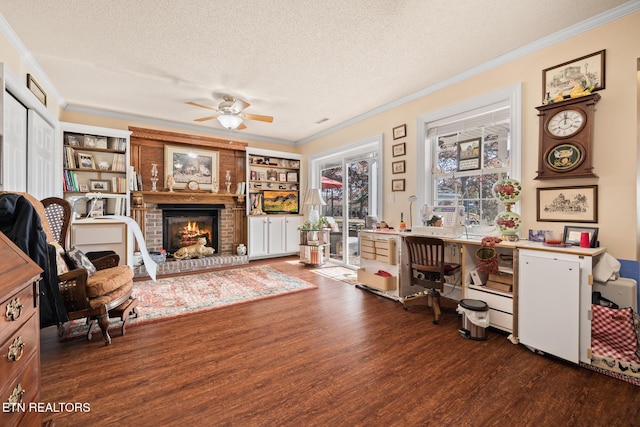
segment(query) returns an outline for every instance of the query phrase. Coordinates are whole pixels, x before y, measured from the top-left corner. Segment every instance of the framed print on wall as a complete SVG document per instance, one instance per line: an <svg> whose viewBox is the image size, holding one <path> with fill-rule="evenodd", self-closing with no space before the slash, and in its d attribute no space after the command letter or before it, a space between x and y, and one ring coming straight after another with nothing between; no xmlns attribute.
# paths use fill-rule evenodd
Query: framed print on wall
<svg viewBox="0 0 640 427"><path fill-rule="evenodd" d="M395 157L402 156L406 154L406 143L401 143L392 146L392 153L393 157Z"/></svg>
<svg viewBox="0 0 640 427"><path fill-rule="evenodd" d="M211 190L213 186L213 180L218 177L218 152L212 150L196 149L178 146L173 146L167 145L164 150L165 156L165 176L173 175L175 189L182 189L186 188L187 183L194 181L198 183L200 189Z"/></svg>
<svg viewBox="0 0 640 427"><path fill-rule="evenodd" d="M598 218L598 185L590 185L588 186L558 187L544 188L537 188L537 220L551 222L571 222L596 223Z"/></svg>
<svg viewBox="0 0 640 427"><path fill-rule="evenodd" d="M592 92L605 89L605 50L601 50L567 62L542 70L543 84L543 100L549 99L553 99L561 93L564 99L568 97L574 85L572 82L580 82L584 84L593 84ZM585 78L590 81L585 83Z"/></svg>
<svg viewBox="0 0 640 427"><path fill-rule="evenodd" d="M395 179L393 180L392 181L392 191L405 191L405 179Z"/></svg>
<svg viewBox="0 0 640 427"><path fill-rule="evenodd" d="M392 173L394 174L405 173L405 166L406 162L403 160L401 161L392 162Z"/></svg>
<svg viewBox="0 0 640 427"><path fill-rule="evenodd" d="M406 136L406 124L404 124L393 128L393 138L394 140L402 138Z"/></svg>

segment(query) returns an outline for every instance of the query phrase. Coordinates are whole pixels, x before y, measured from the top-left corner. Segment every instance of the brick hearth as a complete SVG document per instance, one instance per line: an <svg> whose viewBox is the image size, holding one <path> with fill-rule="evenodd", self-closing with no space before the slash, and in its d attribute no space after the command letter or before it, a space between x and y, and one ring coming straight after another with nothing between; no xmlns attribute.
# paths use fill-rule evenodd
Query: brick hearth
<svg viewBox="0 0 640 427"><path fill-rule="evenodd" d="M158 264L157 277L165 275L175 275L204 270L215 269L226 267L248 264L249 262L248 256L232 255L226 255L215 255L198 259L180 260L169 260L163 264ZM144 265L134 266L134 277L139 278L148 277L148 273Z"/></svg>

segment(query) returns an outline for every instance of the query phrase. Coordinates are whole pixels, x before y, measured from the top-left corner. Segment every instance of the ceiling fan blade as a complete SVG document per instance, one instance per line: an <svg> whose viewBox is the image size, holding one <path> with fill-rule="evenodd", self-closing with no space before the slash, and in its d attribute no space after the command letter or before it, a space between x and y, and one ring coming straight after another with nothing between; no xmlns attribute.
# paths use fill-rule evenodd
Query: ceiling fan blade
<svg viewBox="0 0 640 427"><path fill-rule="evenodd" d="M250 106L250 104L243 100L238 98L233 103L230 108L230 110L236 113L238 113Z"/></svg>
<svg viewBox="0 0 640 427"><path fill-rule="evenodd" d="M238 130L242 130L247 128L247 126L243 123L242 123L235 129Z"/></svg>
<svg viewBox="0 0 640 427"><path fill-rule="evenodd" d="M209 116L197 119L194 119L194 121L198 122L202 122L210 120L215 119L219 116L215 115L213 116Z"/></svg>
<svg viewBox="0 0 640 427"><path fill-rule="evenodd" d="M185 103L186 104L199 107L202 108L209 109L214 111L218 111L218 109L213 107L211 107L197 103L189 101Z"/></svg>
<svg viewBox="0 0 640 427"><path fill-rule="evenodd" d="M273 117L269 116L251 114L243 113L244 117L247 119L254 120L271 123L273 122Z"/></svg>

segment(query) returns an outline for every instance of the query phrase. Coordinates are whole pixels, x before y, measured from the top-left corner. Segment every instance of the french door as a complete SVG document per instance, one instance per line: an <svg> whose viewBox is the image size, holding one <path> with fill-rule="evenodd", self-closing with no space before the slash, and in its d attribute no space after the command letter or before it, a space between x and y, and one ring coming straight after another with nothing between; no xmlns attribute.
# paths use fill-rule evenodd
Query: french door
<svg viewBox="0 0 640 427"><path fill-rule="evenodd" d="M330 261L352 267L358 267L360 262L359 245L359 231L364 228L366 215L373 215L379 216L381 212L381 185L379 181L381 174L379 160L381 156L377 145L364 145L355 150L348 150L333 154L317 160L312 159L312 166L315 170L312 186L320 189L326 205L322 206L321 215L333 218L335 224L330 235Z"/></svg>

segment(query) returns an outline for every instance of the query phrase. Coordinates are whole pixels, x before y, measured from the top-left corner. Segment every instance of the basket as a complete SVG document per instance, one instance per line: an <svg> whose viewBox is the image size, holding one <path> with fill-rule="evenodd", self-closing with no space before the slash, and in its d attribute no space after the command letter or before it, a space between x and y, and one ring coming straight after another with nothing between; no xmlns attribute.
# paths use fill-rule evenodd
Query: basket
<svg viewBox="0 0 640 427"><path fill-rule="evenodd" d="M497 254L494 248L488 247L480 247L476 252L476 256L478 263L478 268L480 272L488 274L494 274L498 273L498 261Z"/></svg>

